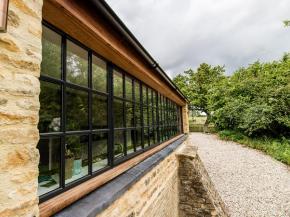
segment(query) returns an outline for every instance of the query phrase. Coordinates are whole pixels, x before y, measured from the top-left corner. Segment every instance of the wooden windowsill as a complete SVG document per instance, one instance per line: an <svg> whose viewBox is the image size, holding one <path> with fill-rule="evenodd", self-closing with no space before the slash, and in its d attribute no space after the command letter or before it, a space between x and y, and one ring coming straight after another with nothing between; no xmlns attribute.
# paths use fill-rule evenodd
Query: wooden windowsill
<svg viewBox="0 0 290 217"><path fill-rule="evenodd" d="M40 217L47 217L52 215L58 212L96 189L114 178L118 176L139 163L154 154L161 150L176 140L182 137L183 133L143 153L115 167L85 182L84 182L77 186L51 199L44 202L39 205L40 211Z"/></svg>

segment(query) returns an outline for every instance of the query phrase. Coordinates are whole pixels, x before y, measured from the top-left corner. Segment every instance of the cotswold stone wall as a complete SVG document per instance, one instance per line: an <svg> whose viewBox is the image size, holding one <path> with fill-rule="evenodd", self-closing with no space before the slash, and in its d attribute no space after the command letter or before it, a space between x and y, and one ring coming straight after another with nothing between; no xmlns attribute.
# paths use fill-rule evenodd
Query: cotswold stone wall
<svg viewBox="0 0 290 217"><path fill-rule="evenodd" d="M189 133L189 117L188 104L186 104L186 105L182 107L182 113L183 129L184 133Z"/></svg>
<svg viewBox="0 0 290 217"><path fill-rule="evenodd" d="M141 217L178 217L178 165L175 154L173 152L149 172L139 181L132 186L122 197L117 200L110 206L96 217Z"/></svg>
<svg viewBox="0 0 290 217"><path fill-rule="evenodd" d="M136 183L119 198L97 216L98 217L185 217L229 217L228 212L225 206L214 187L197 153L197 148L185 141L178 149L162 161Z"/></svg>
<svg viewBox="0 0 290 217"><path fill-rule="evenodd" d="M179 181L179 217L216 217L214 216L223 217L228 217L228 211L225 206L209 177L207 172L202 162L197 153L197 148L189 144L185 144L182 148L177 154L179 165L178 173Z"/></svg>
<svg viewBox="0 0 290 217"><path fill-rule="evenodd" d="M0 159L0 217L38 216L37 180L39 155L36 147L39 137L37 126L38 120L39 101L38 99L40 88L38 77L40 73L41 51L41 40L42 0L9 0L8 26L7 33L0 33Z"/></svg>

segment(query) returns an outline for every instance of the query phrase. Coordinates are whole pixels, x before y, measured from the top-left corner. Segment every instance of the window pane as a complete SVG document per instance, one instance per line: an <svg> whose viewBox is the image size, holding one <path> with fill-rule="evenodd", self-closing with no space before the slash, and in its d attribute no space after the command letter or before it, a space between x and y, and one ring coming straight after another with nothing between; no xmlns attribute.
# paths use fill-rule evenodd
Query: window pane
<svg viewBox="0 0 290 217"><path fill-rule="evenodd" d="M126 127L132 127L134 126L133 111L133 104L129 102L126 102L125 105L126 106L125 109L126 113L125 111L126 117Z"/></svg>
<svg viewBox="0 0 290 217"><path fill-rule="evenodd" d="M143 122L144 126L148 126L148 109L147 111L148 108L147 107L143 107Z"/></svg>
<svg viewBox="0 0 290 217"><path fill-rule="evenodd" d="M152 91L149 87L148 89L148 105L151 106L152 106Z"/></svg>
<svg viewBox="0 0 290 217"><path fill-rule="evenodd" d="M115 99L113 105L114 113L113 111L114 119L114 128L119 128L124 127L123 119L124 115L123 110L123 101Z"/></svg>
<svg viewBox="0 0 290 217"><path fill-rule="evenodd" d="M149 145L149 129L148 128L144 128L144 147L150 146Z"/></svg>
<svg viewBox="0 0 290 217"><path fill-rule="evenodd" d="M142 149L142 140L141 138L142 134L142 130L143 129L139 128L133 131L135 131L135 139L134 141L136 148L137 151L141 149Z"/></svg>
<svg viewBox="0 0 290 217"><path fill-rule="evenodd" d="M67 67L67 81L74 83L79 85L88 86L88 52L82 48L72 42L68 40L67 41L67 55L66 59Z"/></svg>
<svg viewBox="0 0 290 217"><path fill-rule="evenodd" d="M97 90L103 92L107 92L107 75L106 62L97 57L93 55L92 58L92 87Z"/></svg>
<svg viewBox="0 0 290 217"><path fill-rule="evenodd" d="M76 90L75 89L67 88L66 91L66 114L67 118L66 129L69 130L87 130L88 128L88 93L84 91Z"/></svg>
<svg viewBox="0 0 290 217"><path fill-rule="evenodd" d="M61 124L61 89L60 85L58 85L42 81L41 80L41 84L40 101L39 122L38 126L40 133L61 131L60 130Z"/></svg>
<svg viewBox="0 0 290 217"><path fill-rule="evenodd" d="M107 152L108 137L107 133L97 133L99 134L94 134L92 137L92 164L93 172L99 170L108 165Z"/></svg>
<svg viewBox="0 0 290 217"><path fill-rule="evenodd" d="M92 119L93 129L103 129L108 128L107 117L107 96L103 96L95 94L93 94L92 101Z"/></svg>
<svg viewBox="0 0 290 217"><path fill-rule="evenodd" d="M130 100L132 100L132 94L133 96L132 89L132 79L131 79L127 77L125 79L125 86L126 98Z"/></svg>
<svg viewBox="0 0 290 217"><path fill-rule="evenodd" d="M135 81L134 83L135 91L134 89L135 93L135 100L138 104L140 101L140 83L137 81Z"/></svg>
<svg viewBox="0 0 290 217"><path fill-rule="evenodd" d="M81 136L75 135L73 136L67 136L66 138L66 142L65 163L65 182L66 184L87 175L88 173L88 136Z"/></svg>
<svg viewBox="0 0 290 217"><path fill-rule="evenodd" d="M147 104L147 90L146 92L147 87L143 85L142 88L142 93L143 97L142 95L143 99L143 104Z"/></svg>
<svg viewBox="0 0 290 217"><path fill-rule="evenodd" d="M121 130L116 131L115 129L114 134L114 154L115 158L124 156L124 131L119 131Z"/></svg>
<svg viewBox="0 0 290 217"><path fill-rule="evenodd" d="M150 145L151 145L155 144L154 135L154 131L152 127L150 127L149 133L150 141Z"/></svg>
<svg viewBox="0 0 290 217"><path fill-rule="evenodd" d="M113 75L113 84L114 92L114 96L122 97L123 99L123 80L122 75L121 73L114 70Z"/></svg>
<svg viewBox="0 0 290 217"><path fill-rule="evenodd" d="M38 188L38 195L42 195L46 193L56 189L60 187L60 138L50 138L46 139L41 139L38 144L37 148L39 149L40 157L39 167Z"/></svg>
<svg viewBox="0 0 290 217"><path fill-rule="evenodd" d="M56 33L48 28L44 26L43 25L42 40L42 55L41 70L41 74L60 79L61 77L61 36Z"/></svg>
<svg viewBox="0 0 290 217"><path fill-rule="evenodd" d="M136 104L135 111L135 116L136 126L139 127L142 125L141 120L142 122L141 117L140 105L138 104Z"/></svg>
<svg viewBox="0 0 290 217"><path fill-rule="evenodd" d="M132 130L127 130L127 136L126 134L127 138L126 136L127 142L127 154L133 153L134 151L134 147L133 143L134 137L134 131Z"/></svg>

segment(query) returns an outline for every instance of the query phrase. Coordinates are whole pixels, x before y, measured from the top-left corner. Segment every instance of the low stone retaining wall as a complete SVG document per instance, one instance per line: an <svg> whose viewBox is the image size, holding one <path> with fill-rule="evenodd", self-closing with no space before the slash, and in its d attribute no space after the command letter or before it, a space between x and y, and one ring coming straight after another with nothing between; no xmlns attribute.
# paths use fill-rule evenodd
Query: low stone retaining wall
<svg viewBox="0 0 290 217"><path fill-rule="evenodd" d="M215 217L213 216L225 217L229 216L228 211L225 206L209 177L207 172L202 162L197 153L197 148L191 144L184 144L181 148L177 153L177 156L179 164L178 170L179 190L179 217L189 217L193 216L200 217Z"/></svg>
<svg viewBox="0 0 290 217"><path fill-rule="evenodd" d="M156 166L139 181L135 184L119 199L97 217L109 216L124 217L202 217L228 217L229 215L227 210L219 195L215 189L201 160L198 155L196 147L186 141L176 151L172 153Z"/></svg>

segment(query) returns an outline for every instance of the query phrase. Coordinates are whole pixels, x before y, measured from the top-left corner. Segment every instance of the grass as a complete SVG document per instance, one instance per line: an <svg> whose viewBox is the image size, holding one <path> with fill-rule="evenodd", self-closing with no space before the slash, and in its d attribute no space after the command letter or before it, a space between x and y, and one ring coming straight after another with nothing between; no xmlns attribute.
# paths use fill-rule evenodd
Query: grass
<svg viewBox="0 0 290 217"><path fill-rule="evenodd" d="M228 140L236 142L247 146L262 151L276 159L288 165L290 165L290 138L273 138L267 137L255 138L251 138L246 136L241 133L229 130L223 130L218 133L219 137L224 140Z"/></svg>
<svg viewBox="0 0 290 217"><path fill-rule="evenodd" d="M190 132L204 132L204 125L206 121L207 116L196 116L194 117L190 117L189 122L189 128ZM215 133L215 130L214 125L210 124L208 127L208 131L212 133Z"/></svg>

